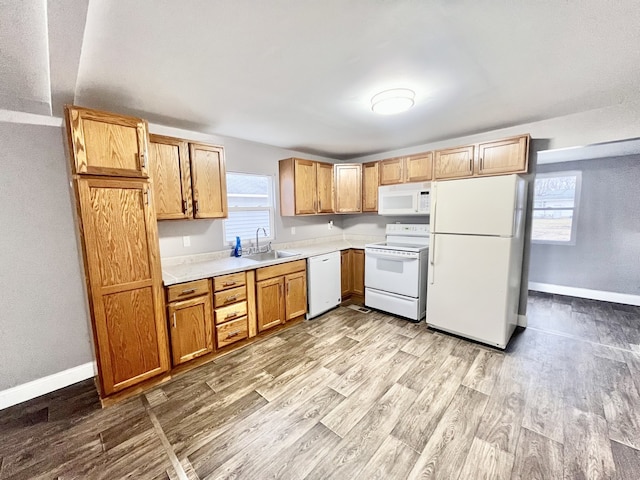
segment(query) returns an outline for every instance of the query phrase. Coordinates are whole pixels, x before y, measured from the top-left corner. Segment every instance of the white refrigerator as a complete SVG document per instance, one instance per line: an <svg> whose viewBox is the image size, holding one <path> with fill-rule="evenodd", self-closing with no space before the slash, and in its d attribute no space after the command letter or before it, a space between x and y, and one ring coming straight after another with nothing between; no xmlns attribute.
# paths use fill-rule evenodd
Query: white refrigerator
<svg viewBox="0 0 640 480"><path fill-rule="evenodd" d="M516 174L490 177L436 182L432 184L430 221L431 225L427 295L427 323L432 327L501 348L505 348L517 324L524 241L524 224L527 182Z"/></svg>

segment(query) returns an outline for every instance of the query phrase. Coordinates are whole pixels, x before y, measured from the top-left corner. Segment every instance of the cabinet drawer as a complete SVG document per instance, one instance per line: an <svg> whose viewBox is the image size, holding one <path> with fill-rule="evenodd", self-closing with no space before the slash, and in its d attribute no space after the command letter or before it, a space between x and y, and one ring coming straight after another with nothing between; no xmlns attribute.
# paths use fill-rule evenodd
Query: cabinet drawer
<svg viewBox="0 0 640 480"><path fill-rule="evenodd" d="M247 317L245 316L235 320L216 326L216 346L218 349L233 343L248 338L248 326Z"/></svg>
<svg viewBox="0 0 640 480"><path fill-rule="evenodd" d="M222 324L222 323L230 321L247 314L247 301L243 301L228 306L215 309L215 321L216 325Z"/></svg>
<svg viewBox="0 0 640 480"><path fill-rule="evenodd" d="M167 298L169 303L180 300L191 298L197 296L209 294L209 280L207 279L200 280L174 285L167 287Z"/></svg>
<svg viewBox="0 0 640 480"><path fill-rule="evenodd" d="M214 290L216 292L245 285L246 282L245 277L245 272L239 272L237 273L215 277L213 278L214 285Z"/></svg>
<svg viewBox="0 0 640 480"><path fill-rule="evenodd" d="M220 307L245 300L246 300L246 286L242 286L240 287L234 288L219 292L214 293L214 307Z"/></svg>
<svg viewBox="0 0 640 480"><path fill-rule="evenodd" d="M305 270L306 266L306 260L298 260L261 268L256 270L256 281L259 281L300 271Z"/></svg>

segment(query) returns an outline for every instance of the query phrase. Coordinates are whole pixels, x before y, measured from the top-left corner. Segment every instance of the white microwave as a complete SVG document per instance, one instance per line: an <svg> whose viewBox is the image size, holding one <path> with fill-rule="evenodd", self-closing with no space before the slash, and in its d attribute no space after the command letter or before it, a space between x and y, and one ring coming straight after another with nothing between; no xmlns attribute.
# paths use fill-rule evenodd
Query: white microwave
<svg viewBox="0 0 640 480"><path fill-rule="evenodd" d="M378 214L383 215L428 215L430 212L430 182L418 182L384 186L379 186L378 197Z"/></svg>

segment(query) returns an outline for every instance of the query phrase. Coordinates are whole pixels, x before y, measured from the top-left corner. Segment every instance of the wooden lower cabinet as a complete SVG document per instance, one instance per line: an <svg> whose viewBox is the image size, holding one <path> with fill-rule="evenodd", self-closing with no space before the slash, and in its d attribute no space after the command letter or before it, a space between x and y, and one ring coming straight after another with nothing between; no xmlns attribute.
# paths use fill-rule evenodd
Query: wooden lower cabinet
<svg viewBox="0 0 640 480"><path fill-rule="evenodd" d="M285 312L287 321L292 320L303 315L307 312L307 294L306 271L302 271L292 274L286 275L284 279L285 285Z"/></svg>
<svg viewBox="0 0 640 480"><path fill-rule="evenodd" d="M212 313L211 297L208 295L169 304L168 309L170 330L172 358L174 365L179 365L202 355L213 352Z"/></svg>
<svg viewBox="0 0 640 480"><path fill-rule="evenodd" d="M365 265L364 250L360 249L350 249L341 251L341 292L343 300L347 299L353 295L364 296L364 267Z"/></svg>
<svg viewBox="0 0 640 480"><path fill-rule="evenodd" d="M351 250L342 250L341 253L341 296L344 298L349 296L351 292L352 288L351 261Z"/></svg>
<svg viewBox="0 0 640 480"><path fill-rule="evenodd" d="M270 279L256 282L257 321L258 325L258 333L270 328L285 323L285 305L283 293L284 281L284 277L277 277Z"/></svg>
<svg viewBox="0 0 640 480"><path fill-rule="evenodd" d="M214 277L213 281L214 289L214 309L215 337L216 348L219 349L245 339L249 337L249 318L254 318L253 311L253 295L249 299L247 283L247 277L253 278L253 272L239 272L231 274Z"/></svg>
<svg viewBox="0 0 640 480"><path fill-rule="evenodd" d="M351 249L352 283L352 293L356 295L364 296L364 277L365 259L364 250L360 249Z"/></svg>
<svg viewBox="0 0 640 480"><path fill-rule="evenodd" d="M248 336L248 326L247 317L245 316L216 326L216 347L219 349L232 344L238 341L246 339Z"/></svg>
<svg viewBox="0 0 640 480"><path fill-rule="evenodd" d="M298 260L268 267L256 269L256 303L258 332L262 332L268 329L302 316L307 312L306 260Z"/></svg>

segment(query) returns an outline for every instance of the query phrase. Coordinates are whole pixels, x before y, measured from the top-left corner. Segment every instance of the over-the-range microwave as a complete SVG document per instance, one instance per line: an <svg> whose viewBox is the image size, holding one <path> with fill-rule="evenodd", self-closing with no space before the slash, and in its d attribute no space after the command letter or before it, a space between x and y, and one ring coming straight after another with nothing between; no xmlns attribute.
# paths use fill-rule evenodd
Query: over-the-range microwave
<svg viewBox="0 0 640 480"><path fill-rule="evenodd" d="M383 215L428 215L430 212L430 182L417 182L393 185L380 186L378 193L378 214Z"/></svg>

